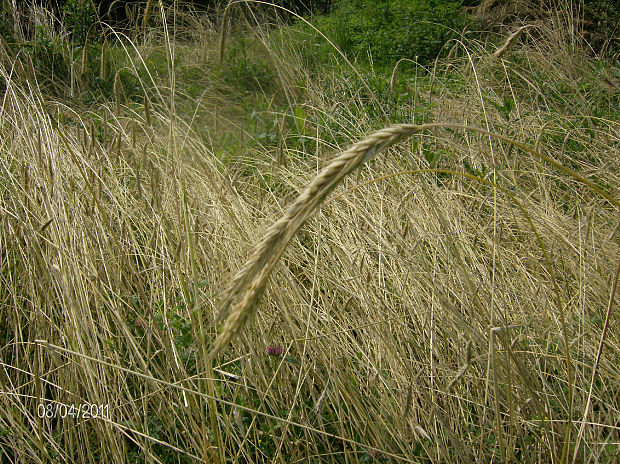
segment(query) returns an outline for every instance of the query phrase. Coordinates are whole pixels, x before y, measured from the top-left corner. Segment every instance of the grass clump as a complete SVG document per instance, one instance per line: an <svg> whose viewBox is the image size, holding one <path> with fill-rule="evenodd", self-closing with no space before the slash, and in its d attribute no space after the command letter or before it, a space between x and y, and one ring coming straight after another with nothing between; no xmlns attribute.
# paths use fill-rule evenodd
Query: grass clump
<svg viewBox="0 0 620 464"><path fill-rule="evenodd" d="M618 70L609 59L594 58L561 9L556 22L528 27L499 54L495 53L517 29L499 27L486 35L450 42L451 51L424 65L406 52L390 54L384 69L341 56L327 64L311 60L307 26L267 23L257 12L235 5L223 50L217 21L150 1L149 19L137 16L134 30L90 45L84 81L76 77L69 33L56 35L67 60L55 75L33 73L26 40L0 44L0 461L14 462L414 462L616 462L620 330L616 313L619 242ZM59 416L58 405L104 404L102 417ZM90 92L88 79L106 81L106 91ZM105 55L104 69L92 63Z"/></svg>

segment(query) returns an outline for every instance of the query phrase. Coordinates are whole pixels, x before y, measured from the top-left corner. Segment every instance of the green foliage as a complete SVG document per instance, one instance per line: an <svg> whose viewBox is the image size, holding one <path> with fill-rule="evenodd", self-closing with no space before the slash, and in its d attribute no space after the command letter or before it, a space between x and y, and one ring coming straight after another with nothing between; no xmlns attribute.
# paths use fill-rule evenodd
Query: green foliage
<svg viewBox="0 0 620 464"><path fill-rule="evenodd" d="M280 140L279 123L278 117L271 114L253 110L249 117L250 128L256 139L265 146L276 146Z"/></svg>
<svg viewBox="0 0 620 464"><path fill-rule="evenodd" d="M59 29L51 22L36 21L29 23L23 38L19 38L14 35L13 13L5 3L0 4L0 33L15 55L25 62L29 60L38 79L51 94L64 94L63 90L72 86L72 66L78 85L73 90L83 90L85 86L101 87L91 78L99 73L99 47L97 43L88 40L88 35L92 33L96 18L95 9L91 0L68 0L63 9L63 27Z"/></svg>
<svg viewBox="0 0 620 464"><path fill-rule="evenodd" d="M514 100L506 96L504 96L503 104L499 104L495 102L491 101L490 102L497 110L506 122L510 122L510 115L512 111L515 107Z"/></svg>
<svg viewBox="0 0 620 464"><path fill-rule="evenodd" d="M3 40L8 42L12 42L13 38L13 27L10 18L11 18L10 13L8 7L5 3L0 3L0 36Z"/></svg>
<svg viewBox="0 0 620 464"><path fill-rule="evenodd" d="M595 49L603 51L607 48L612 54L616 54L620 53L620 45L618 24L620 23L620 4L615 0L586 0L584 3L584 26L586 37Z"/></svg>
<svg viewBox="0 0 620 464"><path fill-rule="evenodd" d="M69 78L69 62L68 49L61 37L48 30L42 25L35 26L35 39L24 44L25 48L30 51L33 66L39 76L45 80L54 81L58 80L68 82Z"/></svg>
<svg viewBox="0 0 620 464"><path fill-rule="evenodd" d="M95 9L91 0L68 0L63 8L63 23L69 32L74 43L82 46L86 41L96 18Z"/></svg>
<svg viewBox="0 0 620 464"><path fill-rule="evenodd" d="M153 442L151 451L156 456L158 461L166 464L179 463L187 464L195 462L185 455L179 453L167 446L160 443L174 443L174 436L181 429L178 417L170 424L161 417L156 411L152 411L147 420L147 427L145 430L143 422L128 420L122 423L131 430L138 430L159 442ZM145 450L136 444L138 437L127 438L128 456L128 462L140 462L145 460Z"/></svg>
<svg viewBox="0 0 620 464"><path fill-rule="evenodd" d="M252 49L251 39L245 36L241 35L230 43L227 49L227 54L222 72L222 76L226 82L232 85L248 91L258 91L265 90L273 83L274 77L274 73L267 65Z"/></svg>
<svg viewBox="0 0 620 464"><path fill-rule="evenodd" d="M419 63L427 63L435 59L446 42L450 39L456 37L466 23L466 18L460 11L461 2L453 0L419 0L414 2L407 0L340 0L335 5L330 15L317 18L314 24L323 32L351 59L366 61L371 57L374 64L393 66L396 61L402 58L414 59L417 55Z"/></svg>

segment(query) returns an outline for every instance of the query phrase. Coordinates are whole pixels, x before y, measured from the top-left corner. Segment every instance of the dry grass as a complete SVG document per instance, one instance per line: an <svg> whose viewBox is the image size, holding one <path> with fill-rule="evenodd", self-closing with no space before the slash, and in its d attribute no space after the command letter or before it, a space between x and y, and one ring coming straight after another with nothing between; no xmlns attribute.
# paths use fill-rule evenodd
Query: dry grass
<svg viewBox="0 0 620 464"><path fill-rule="evenodd" d="M620 336L614 296L620 250L618 226L620 131L608 82L620 79L558 39L561 30L537 28L537 37L515 42L498 58L476 41L456 45L448 60L438 62L434 72L419 67L415 80L402 66L391 93L409 90L414 96L395 105L384 95L367 96L369 86L328 68L317 76L290 45L272 43L269 34L258 31L252 42L274 74L272 86L261 88L267 103L258 116L275 123L279 139L271 145L249 130L238 99L216 65L218 47L216 31L199 32L210 42L159 45L156 32L143 31L141 44L126 49L136 74L164 48L181 65L170 74L141 80L148 104L127 102L118 78L114 97L92 111L51 99L33 82L26 62L2 49L0 59L3 96L0 114L0 458L10 462L346 462L613 462L619 458L620 428ZM109 405L109 418L39 418L38 405L77 405L87 403ZM204 67L205 90L197 99L185 94L183 75L193 65ZM412 122L377 131L385 115L397 116ZM224 132L236 139L234 156L223 158ZM292 108L303 108L304 118L290 119ZM217 321L220 307L227 318L221 328ZM151 17L163 16L155 4Z"/></svg>

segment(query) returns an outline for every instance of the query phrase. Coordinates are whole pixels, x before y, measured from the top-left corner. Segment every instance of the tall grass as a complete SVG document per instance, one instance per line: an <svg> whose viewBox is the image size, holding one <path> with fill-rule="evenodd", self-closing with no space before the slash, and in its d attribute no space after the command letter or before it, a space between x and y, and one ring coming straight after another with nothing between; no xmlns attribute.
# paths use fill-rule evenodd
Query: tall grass
<svg viewBox="0 0 620 464"><path fill-rule="evenodd" d="M110 90L89 107L80 97L89 93L87 80L70 95L51 97L24 52L17 53L3 42L0 57L3 96L0 115L0 457L7 462L549 462L615 462L619 456L619 332L615 298L620 246L618 227L619 177L618 70L588 57L567 38L564 24L526 29L500 53L512 30L493 45L470 39L450 42L432 70L404 60L392 78L343 62L318 69L306 42L289 40L296 26L264 29L248 14L246 23L233 24L221 65L218 32L209 22L148 2L152 10L138 20L134 39L109 31L105 53ZM66 405L108 405L102 418L60 417ZM406 123L381 130L386 120ZM39 417L43 406L57 417Z"/></svg>

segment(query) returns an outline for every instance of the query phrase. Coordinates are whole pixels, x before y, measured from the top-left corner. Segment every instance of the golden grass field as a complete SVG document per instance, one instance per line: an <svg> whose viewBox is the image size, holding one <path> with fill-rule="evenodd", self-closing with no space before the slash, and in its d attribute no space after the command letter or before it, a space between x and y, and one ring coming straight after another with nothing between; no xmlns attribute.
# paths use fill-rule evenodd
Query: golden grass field
<svg viewBox="0 0 620 464"><path fill-rule="evenodd" d="M150 463L476 462L611 463L620 459L620 331L616 291L620 264L620 142L618 66L603 66L575 43L570 17L558 12L553 22L533 25L509 40L516 27L484 40L472 33L445 45L445 52L428 67L407 59L385 76L334 53L335 65L318 68L304 53L309 43L287 39L297 26L263 27L247 14L227 31L195 15L173 11L149 2L153 19L132 36L112 30L97 52L69 51L67 87L41 78L27 55L0 44L0 461L23 463L145 462ZM84 96L91 80L110 82L108 96L90 103ZM248 62L262 66L263 80L244 74Z"/></svg>

